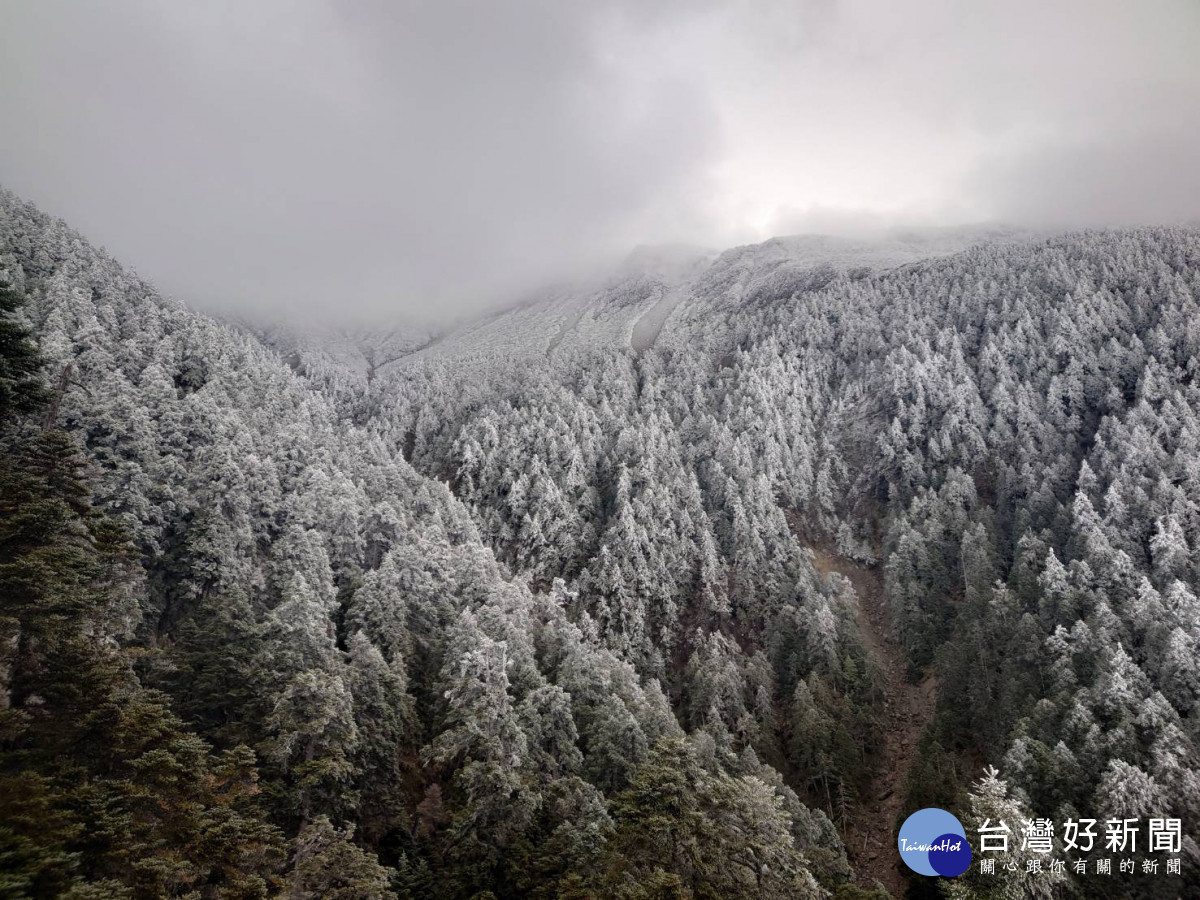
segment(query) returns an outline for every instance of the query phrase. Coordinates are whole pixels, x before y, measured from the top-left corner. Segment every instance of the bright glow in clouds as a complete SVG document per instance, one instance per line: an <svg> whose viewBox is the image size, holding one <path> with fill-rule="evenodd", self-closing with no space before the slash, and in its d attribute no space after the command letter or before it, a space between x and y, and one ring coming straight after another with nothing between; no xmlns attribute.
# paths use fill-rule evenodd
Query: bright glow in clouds
<svg viewBox="0 0 1200 900"><path fill-rule="evenodd" d="M620 255L639 243L689 242L718 247L796 231L862 232L894 224L951 224L991 220L1042 227L1177 221L1200 217L1200 4L1192 0L727 0L462 2L458 0L222 0L200 4L131 0L2 0L0 36L0 182L77 226L173 293L203 304L358 315L439 314L479 308L536 283Z"/></svg>

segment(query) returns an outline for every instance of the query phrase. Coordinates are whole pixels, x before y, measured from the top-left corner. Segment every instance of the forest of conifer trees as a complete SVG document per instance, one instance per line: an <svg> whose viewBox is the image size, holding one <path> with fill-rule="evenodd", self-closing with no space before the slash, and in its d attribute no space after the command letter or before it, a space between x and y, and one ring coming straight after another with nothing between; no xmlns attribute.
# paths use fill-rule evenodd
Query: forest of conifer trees
<svg viewBox="0 0 1200 900"><path fill-rule="evenodd" d="M768 251L731 250L677 282L634 272L574 298L575 318L523 337L504 316L367 369L311 345L297 349L170 301L64 224L0 192L0 893L15 898L592 898L885 898L894 887L893 849L848 840L881 813L881 777L909 811L933 805L956 812L971 836L984 819L1170 817L1183 821L1182 874L1106 880L1011 872L936 882L913 875L911 897L1193 897L1200 871L1200 231L1157 227L983 241L956 252L899 264L827 265ZM882 753L896 692L920 683L936 691L904 757ZM671 290L687 294L645 346L629 346L626 311L646 312ZM896 667L881 657L880 639L895 641Z"/></svg>

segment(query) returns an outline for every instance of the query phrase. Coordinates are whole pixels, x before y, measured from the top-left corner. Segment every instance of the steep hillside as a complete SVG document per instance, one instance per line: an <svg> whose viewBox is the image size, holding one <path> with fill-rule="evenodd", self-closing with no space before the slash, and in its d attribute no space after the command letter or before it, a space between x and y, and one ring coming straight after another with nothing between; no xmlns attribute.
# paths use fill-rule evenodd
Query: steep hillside
<svg viewBox="0 0 1200 900"><path fill-rule="evenodd" d="M458 325L402 362L406 363L439 358L511 358L551 352L562 346L568 350L650 348L669 320L674 325L667 331L685 341L692 331L682 323L720 311L740 309L748 299L760 298L814 272L880 270L961 251L977 243L1015 243L1032 239L1030 233L1008 228L980 227L896 231L858 240L814 235L784 237L719 253L686 246L640 247L610 274L542 291L518 306Z"/></svg>
<svg viewBox="0 0 1200 900"><path fill-rule="evenodd" d="M368 401L418 469L447 479L496 553L539 585L566 578L609 645L667 682L685 727L706 730L720 746L751 747L841 827L890 811L872 799L887 689L872 672L851 600L799 600L785 512L793 515L807 541L879 573L908 678L937 677L937 715L921 738L903 809L936 804L968 813L967 786L987 762L999 766L1019 805L1047 818L1167 815L1187 821L1196 813L1197 593L1196 365L1200 336L1200 235L1188 229L1142 229L990 243L948 256L881 269L775 265L787 250L766 247L728 253L701 274L651 347L559 345L554 354L434 354L396 370ZM1114 888L1120 896L1160 896L1161 884ZM1182 857L1194 866L1194 834Z"/></svg>
<svg viewBox="0 0 1200 900"><path fill-rule="evenodd" d="M4 732L0 736L0 810L6 886L16 896L359 896L363 897L641 895L646 887L723 896L820 896L853 877L828 817L805 806L776 769L701 732L686 736L661 680L606 640L574 589L505 567L481 541L469 507L404 460L392 422L353 423L345 405L381 380L333 382L245 333L174 305L63 225L4 193L0 197L0 257L15 300L3 308L5 374L31 355L19 332L29 323L44 359L42 383L3 425L0 578L4 579ZM73 519L47 519L36 491L61 493ZM792 563L812 602L828 593L799 558ZM677 836L673 856L658 847L664 826ZM73 598L59 613L38 602L45 596ZM66 568L28 567L50 554ZM78 681L95 689L82 699L67 688ZM75 655L46 649L51 634ZM112 547L125 563L101 568Z"/></svg>
<svg viewBox="0 0 1200 900"><path fill-rule="evenodd" d="M51 669L31 649L46 622L35 603L7 606L6 697L20 728L0 736L1 804L27 896L46 883L116 896L322 896L349 878L364 897L862 897L875 875L894 896L904 887L887 845L900 816L928 804L957 811L971 829L984 818L1180 818L1182 876L1073 883L1084 897L1180 897L1197 878L1200 601L1200 232L1161 228L1035 238L1007 233L908 235L868 244L789 238L719 254L646 254L610 281L551 294L424 342L391 333L323 340L288 330L258 336L173 305L73 232L7 194L0 196L0 257L24 311L5 310L8 326L30 325L43 358L41 398L5 423L5 471L66 504L79 521L0 545L2 578L41 546L108 548L101 518L129 533L123 573L97 569L85 615L54 620L70 647L94 642L121 675L105 682L163 718L162 741L121 750L121 766L161 778L187 746L212 778L185 789L104 787L117 812L103 842L88 842L77 771L100 771L119 744L109 721L53 758L30 751L43 734L76 734L80 706L32 686ZM156 832L155 865L124 866L120 851L136 797L201 811ZM260 836L254 860L198 850L195 835L221 816L227 784L239 784L238 826ZM1067 887L1049 867L1036 883L1022 870L954 882L955 896L1050 895ZM63 459L80 452L87 478L30 475L57 427ZM14 534L36 522L20 506L0 511ZM27 582L48 597L65 576L53 569Z"/></svg>

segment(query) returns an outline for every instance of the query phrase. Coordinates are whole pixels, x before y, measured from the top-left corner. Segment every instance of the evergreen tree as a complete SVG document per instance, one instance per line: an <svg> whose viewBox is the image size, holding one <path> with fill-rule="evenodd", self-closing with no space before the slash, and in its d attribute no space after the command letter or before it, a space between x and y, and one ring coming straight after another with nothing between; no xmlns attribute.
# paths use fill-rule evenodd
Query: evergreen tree
<svg viewBox="0 0 1200 900"><path fill-rule="evenodd" d="M48 393L42 381L42 360L31 338L31 331L18 316L25 303L24 297L16 290L6 266L0 266L0 422L10 422L14 416L39 410Z"/></svg>
<svg viewBox="0 0 1200 900"><path fill-rule="evenodd" d="M282 859L280 833L264 822L257 806L253 756L244 747L217 758L169 712L163 697L142 687L112 638L114 573L130 565L129 548L112 522L91 511L76 449L64 432L48 429L0 457L0 594L4 599L6 698L0 744L0 800L6 825L3 839L11 856L6 876L15 896L39 896L76 889L143 897L182 896L190 890L245 897L269 895Z"/></svg>
<svg viewBox="0 0 1200 900"><path fill-rule="evenodd" d="M339 830L332 825L327 817L320 816L306 826L296 840L291 867L286 879L282 896L290 900L397 900L397 894L391 889L392 871L382 866L371 855L353 843L353 829Z"/></svg>

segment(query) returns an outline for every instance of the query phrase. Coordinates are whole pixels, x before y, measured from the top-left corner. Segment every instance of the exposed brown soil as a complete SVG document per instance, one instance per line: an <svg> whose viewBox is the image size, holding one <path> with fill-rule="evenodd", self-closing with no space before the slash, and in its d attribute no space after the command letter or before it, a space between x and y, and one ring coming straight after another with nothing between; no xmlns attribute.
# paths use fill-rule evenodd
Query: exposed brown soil
<svg viewBox="0 0 1200 900"><path fill-rule="evenodd" d="M865 884L877 879L895 898L902 898L908 885L897 848L897 827L907 781L923 731L933 718L937 688L935 676L928 674L916 685L905 679L905 661L894 630L884 594L882 572L876 567L868 568L831 552L831 547L813 546L815 568L824 575L837 572L850 580L857 598L856 617L865 646L879 668L884 697L879 712L882 732L870 782L854 806L853 813L843 825L842 836L852 865Z"/></svg>

